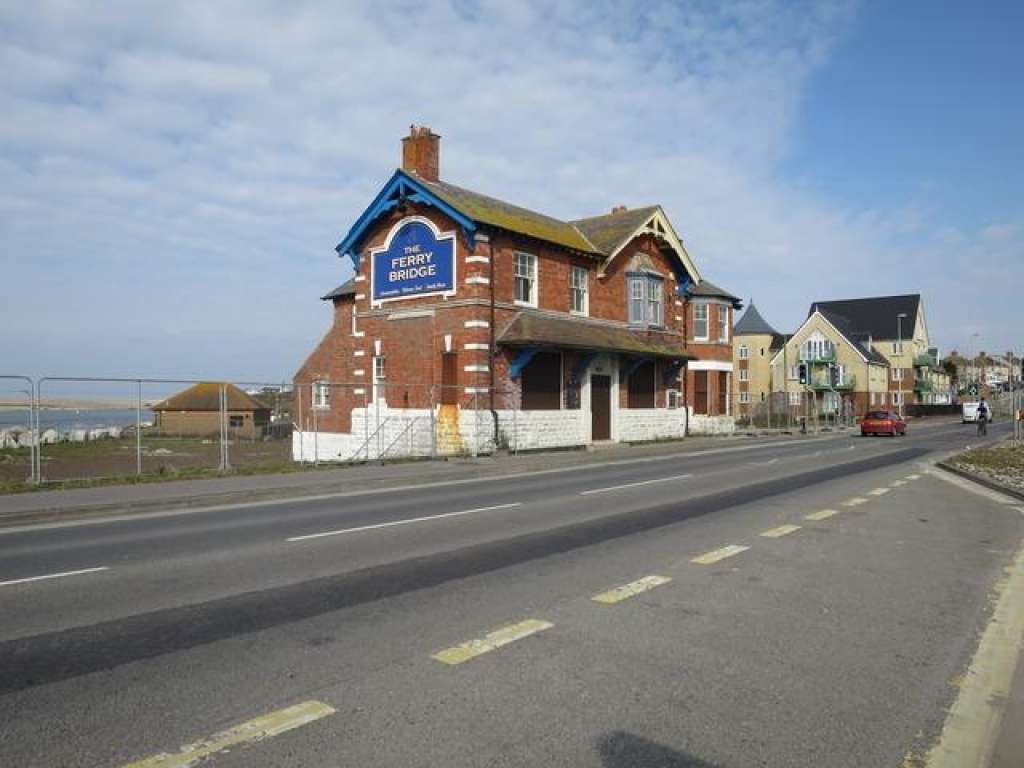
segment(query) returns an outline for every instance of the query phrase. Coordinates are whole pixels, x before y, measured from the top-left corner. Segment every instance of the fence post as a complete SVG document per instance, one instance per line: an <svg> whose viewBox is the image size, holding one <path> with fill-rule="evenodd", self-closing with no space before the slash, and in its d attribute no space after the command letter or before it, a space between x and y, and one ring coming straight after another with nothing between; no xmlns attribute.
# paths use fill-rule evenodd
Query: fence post
<svg viewBox="0 0 1024 768"><path fill-rule="evenodd" d="M302 385L296 382L293 387L296 410L297 424L294 420L292 424L298 426L299 436L299 462L304 465L305 461L304 455L305 433L302 411Z"/></svg>
<svg viewBox="0 0 1024 768"><path fill-rule="evenodd" d="M142 443L141 439L142 419L142 383L140 379L137 383L136 436L136 475L142 475Z"/></svg>
<svg viewBox="0 0 1024 768"><path fill-rule="evenodd" d="M431 459L437 459L437 430L435 404L435 385L431 384L428 391L429 410L430 414L431 444Z"/></svg>
<svg viewBox="0 0 1024 768"><path fill-rule="evenodd" d="M314 382L310 385L311 397L311 405L313 426L314 444L314 466L318 466L319 457L318 444L318 409L315 403L316 391L317 386L324 386L323 383ZM328 402L330 402L330 385L327 383L328 391Z"/></svg>

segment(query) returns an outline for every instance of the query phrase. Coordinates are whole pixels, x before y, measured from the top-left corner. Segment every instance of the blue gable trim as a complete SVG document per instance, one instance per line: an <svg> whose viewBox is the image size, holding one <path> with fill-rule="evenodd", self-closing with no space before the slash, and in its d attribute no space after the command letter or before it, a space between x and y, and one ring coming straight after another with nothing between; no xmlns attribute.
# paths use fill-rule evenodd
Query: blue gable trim
<svg viewBox="0 0 1024 768"><path fill-rule="evenodd" d="M398 206L400 202L407 201L433 206L455 220L461 228L466 241L467 248L471 250L474 246L473 235L476 229L476 222L466 216L438 197L425 185L414 177L399 169L392 176L367 209L360 215L343 240L335 248L340 257L348 256L356 267L358 262L358 250L367 231L380 216Z"/></svg>

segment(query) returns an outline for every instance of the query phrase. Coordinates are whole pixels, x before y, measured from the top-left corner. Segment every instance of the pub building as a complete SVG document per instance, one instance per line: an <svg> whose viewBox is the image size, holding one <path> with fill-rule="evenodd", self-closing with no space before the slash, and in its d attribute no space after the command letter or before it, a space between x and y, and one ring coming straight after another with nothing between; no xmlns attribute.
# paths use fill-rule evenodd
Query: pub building
<svg viewBox="0 0 1024 768"><path fill-rule="evenodd" d="M608 441L631 442L731 432L732 319L742 302L703 277L660 205L613 208L606 214L565 222L440 180L440 135L414 125L402 142L402 163L335 249L354 266L354 277L321 298L333 305L332 327L296 373L293 450L295 460L343 461L390 456L492 452L497 446L521 450L582 446Z"/></svg>

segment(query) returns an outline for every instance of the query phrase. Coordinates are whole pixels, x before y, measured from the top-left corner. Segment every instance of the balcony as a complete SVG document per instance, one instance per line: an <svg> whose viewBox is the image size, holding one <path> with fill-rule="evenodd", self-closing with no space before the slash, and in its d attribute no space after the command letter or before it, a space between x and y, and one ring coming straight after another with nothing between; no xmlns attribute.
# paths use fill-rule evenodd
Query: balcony
<svg viewBox="0 0 1024 768"><path fill-rule="evenodd" d="M936 368L935 360L930 355L922 354L914 357L913 364L915 367L930 368Z"/></svg>
<svg viewBox="0 0 1024 768"><path fill-rule="evenodd" d="M828 351L816 352L808 356L802 350L800 357L800 363L819 364L835 362L835 349Z"/></svg>
<svg viewBox="0 0 1024 768"><path fill-rule="evenodd" d="M852 391L855 387L856 381L856 377L852 375L847 375L841 379L833 386L828 376L812 377L808 383L808 387L815 391Z"/></svg>
<svg viewBox="0 0 1024 768"><path fill-rule="evenodd" d="M919 379L915 381L913 388L915 392L924 393L929 393L933 391L933 383L927 380Z"/></svg>

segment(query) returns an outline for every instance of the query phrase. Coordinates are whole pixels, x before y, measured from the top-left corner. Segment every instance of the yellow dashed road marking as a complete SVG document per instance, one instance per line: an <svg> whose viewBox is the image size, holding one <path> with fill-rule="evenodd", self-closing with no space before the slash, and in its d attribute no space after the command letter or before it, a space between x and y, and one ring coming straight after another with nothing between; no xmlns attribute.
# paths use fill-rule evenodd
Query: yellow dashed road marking
<svg viewBox="0 0 1024 768"><path fill-rule="evenodd" d="M770 538L778 538L792 533L798 530L800 530L801 526L788 524L764 531L759 536Z"/></svg>
<svg viewBox="0 0 1024 768"><path fill-rule="evenodd" d="M889 488L878 487L868 492L871 495L876 496L881 496L889 492Z"/></svg>
<svg viewBox="0 0 1024 768"><path fill-rule="evenodd" d="M321 702L312 700L261 716L184 747L175 754L164 753L128 764L123 768L188 768L216 753L241 744L256 742L305 725L334 713L335 709Z"/></svg>
<svg viewBox="0 0 1024 768"><path fill-rule="evenodd" d="M840 513L838 510L826 509L804 516L806 520L819 521L827 519Z"/></svg>
<svg viewBox="0 0 1024 768"><path fill-rule="evenodd" d="M911 474L905 477L906 480L913 480L920 479L921 475L919 474Z"/></svg>
<svg viewBox="0 0 1024 768"><path fill-rule="evenodd" d="M749 549L749 546L735 545L727 545L727 546L711 551L692 559L691 562L696 564L707 565L713 564L727 558L741 553Z"/></svg>
<svg viewBox="0 0 1024 768"><path fill-rule="evenodd" d="M897 488L895 487L900 487L906 484L906 480L896 480L891 483L890 482L890 487Z"/></svg>
<svg viewBox="0 0 1024 768"><path fill-rule="evenodd" d="M508 644L553 627L552 623L541 620L529 619L522 622L501 628L490 633L481 638L435 653L432 658L443 663L451 665L457 665Z"/></svg>
<svg viewBox="0 0 1024 768"><path fill-rule="evenodd" d="M854 497L844 502L843 501L843 505L849 507L854 507L868 502L868 499L861 497Z"/></svg>
<svg viewBox="0 0 1024 768"><path fill-rule="evenodd" d="M661 585L671 582L671 578L655 575L651 575L592 597L593 601L604 604L612 605Z"/></svg>

